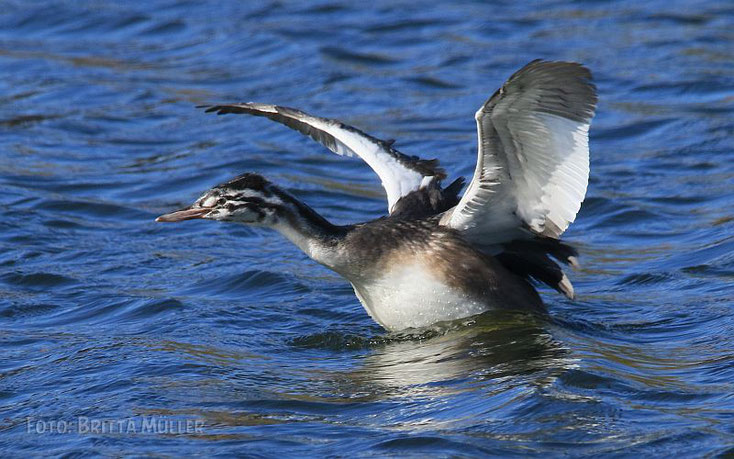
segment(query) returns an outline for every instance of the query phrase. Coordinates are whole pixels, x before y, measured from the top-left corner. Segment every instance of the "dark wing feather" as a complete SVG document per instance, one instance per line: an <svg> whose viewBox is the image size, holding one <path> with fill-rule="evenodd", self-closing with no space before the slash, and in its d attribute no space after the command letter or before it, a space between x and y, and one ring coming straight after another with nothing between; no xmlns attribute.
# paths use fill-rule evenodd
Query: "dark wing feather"
<svg viewBox="0 0 734 459"><path fill-rule="evenodd" d="M232 113L262 116L285 125L317 141L333 152L346 156L359 156L378 174L387 193L389 211L393 211L395 205L400 198L429 184L433 181L445 178L446 174L435 159L425 160L404 154L393 148L393 140L384 141L371 136L356 128L345 124L337 120L317 117L293 108L257 103L242 103L205 106L207 112L215 112L220 115Z"/></svg>

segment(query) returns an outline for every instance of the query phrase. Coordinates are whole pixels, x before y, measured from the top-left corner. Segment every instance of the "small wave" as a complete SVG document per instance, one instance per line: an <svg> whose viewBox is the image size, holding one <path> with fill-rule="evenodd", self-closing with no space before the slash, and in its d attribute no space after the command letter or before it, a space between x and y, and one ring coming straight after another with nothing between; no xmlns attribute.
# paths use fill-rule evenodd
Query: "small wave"
<svg viewBox="0 0 734 459"><path fill-rule="evenodd" d="M665 119L644 121L639 121L616 127L610 128L595 128L591 135L593 140L622 139L626 140L641 136L650 134L676 121L674 118L669 118Z"/></svg>
<svg viewBox="0 0 734 459"><path fill-rule="evenodd" d="M618 282L619 285L653 285L669 281L674 278L670 273L638 273L625 276L625 277Z"/></svg>
<svg viewBox="0 0 734 459"><path fill-rule="evenodd" d="M225 297L251 297L264 298L281 296L284 292L295 293L309 293L311 289L288 275L276 272L254 270L241 273L232 274L214 279L208 279L198 282L184 291L189 294L202 294L208 297L216 296Z"/></svg>
<svg viewBox="0 0 734 459"><path fill-rule="evenodd" d="M375 53L363 53L357 52L343 48L331 46L325 46L320 50L323 55L331 59L341 62L352 64L379 66L384 66L394 64L398 62L397 60L386 55Z"/></svg>
<svg viewBox="0 0 734 459"><path fill-rule="evenodd" d="M77 280L62 275L44 272L28 273L12 272L0 276L0 280L8 284L13 286L26 288L32 290L41 290L43 289L77 284Z"/></svg>

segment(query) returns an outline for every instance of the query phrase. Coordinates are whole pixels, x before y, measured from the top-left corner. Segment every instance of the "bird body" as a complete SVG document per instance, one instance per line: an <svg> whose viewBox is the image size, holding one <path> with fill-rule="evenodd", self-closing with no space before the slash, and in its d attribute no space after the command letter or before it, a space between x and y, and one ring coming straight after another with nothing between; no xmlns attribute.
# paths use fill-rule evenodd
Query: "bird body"
<svg viewBox="0 0 734 459"><path fill-rule="evenodd" d="M516 309L542 311L542 302L528 282L504 268L496 259L477 250L455 230L439 225L436 218L413 220L382 218L374 221L345 228L343 235L333 241L332 249L312 251L314 259L340 274L351 283L358 298L372 318L387 329L396 330L426 326L436 322L468 317L490 309Z"/></svg>
<svg viewBox="0 0 734 459"><path fill-rule="evenodd" d="M351 283L357 297L373 320L390 330L423 327L439 322L472 316L490 309L514 309L539 312L545 307L530 281L542 281L572 299L574 294L570 281L552 257L563 263L576 264L576 250L558 240L561 234L573 220L583 200L588 180L588 129L597 98L587 70L579 64L533 61L515 74L476 113L480 147L475 174L465 194L459 198L464 179L457 179L444 189L440 183L447 176L436 160L425 160L395 151L392 141L382 141L339 121L316 117L292 108L252 103L210 106L206 108L219 114L242 113L270 118L313 138L337 154L362 157L380 177L387 194L389 215L369 222L342 226L334 225L286 191L257 174L247 173L209 190L189 207L158 217L157 221L172 222L197 218L236 222L275 229L317 262L338 273Z"/></svg>
<svg viewBox="0 0 734 459"><path fill-rule="evenodd" d="M540 298L528 282L505 269L496 259L477 250L456 231L439 225L436 219L399 221L383 219L363 225L347 234L342 245L348 259L366 260L353 269L351 262L342 275L351 282L358 298L372 318L387 329L394 330L423 327L437 322L469 317L490 309L515 309L541 311L543 307ZM374 245L381 248L376 251L351 249L355 247L369 248Z"/></svg>

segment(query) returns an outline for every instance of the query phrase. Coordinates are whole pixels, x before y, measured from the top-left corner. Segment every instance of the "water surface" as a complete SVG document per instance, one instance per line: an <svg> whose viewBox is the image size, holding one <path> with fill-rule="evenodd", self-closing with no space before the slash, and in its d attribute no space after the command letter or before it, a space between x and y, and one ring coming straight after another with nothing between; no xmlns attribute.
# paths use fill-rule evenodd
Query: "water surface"
<svg viewBox="0 0 734 459"><path fill-rule="evenodd" d="M104 454L401 455L409 456L593 454L716 455L734 451L734 112L733 7L725 2L685 1L470 2L410 3L377 0L363 10L351 2L303 2L69 1L30 2L0 1L0 451L5 455L70 454L92 451ZM288 105L344 120L382 138L394 138L402 152L438 158L454 176L471 176L475 160L474 110L514 71L534 58L581 61L593 70L601 98L591 132L592 174L586 203L565 238L580 249L582 268L572 273L577 302L544 290L552 319L492 314L434 330L390 335L370 320L343 279L310 261L275 233L211 222L153 223L156 215L188 203L209 187L245 171L258 171L293 192L335 223L357 222L382 215L386 206L379 181L364 164L331 155L316 144L266 120L205 115L195 104L254 100ZM193 432L50 432L52 422L81 420L197 420L202 425Z"/></svg>

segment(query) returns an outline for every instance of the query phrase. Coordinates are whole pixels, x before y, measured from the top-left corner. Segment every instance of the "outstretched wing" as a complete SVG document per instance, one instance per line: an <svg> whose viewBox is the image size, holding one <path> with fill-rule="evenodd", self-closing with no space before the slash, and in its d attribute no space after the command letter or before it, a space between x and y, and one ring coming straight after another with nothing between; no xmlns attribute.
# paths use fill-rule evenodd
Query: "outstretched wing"
<svg viewBox="0 0 734 459"><path fill-rule="evenodd" d="M392 214L396 202L402 197L431 183L434 178L438 180L445 178L445 173L438 165L438 160L423 160L417 157L406 155L392 148L392 142L380 140L365 133L358 129L335 120L313 116L296 109L280 106L256 103L242 103L222 105L202 106L206 111L221 114L235 113L262 116L281 123L310 137L323 145L333 152L345 156L359 156L377 173L387 194L388 208Z"/></svg>
<svg viewBox="0 0 734 459"><path fill-rule="evenodd" d="M442 217L441 223L461 231L467 238L480 245L491 245L529 236L528 232L557 239L575 218L586 193L589 171L588 129L595 110L597 98L589 70L579 64L535 60L516 72L476 113L479 146L477 164L472 181L458 205Z"/></svg>

